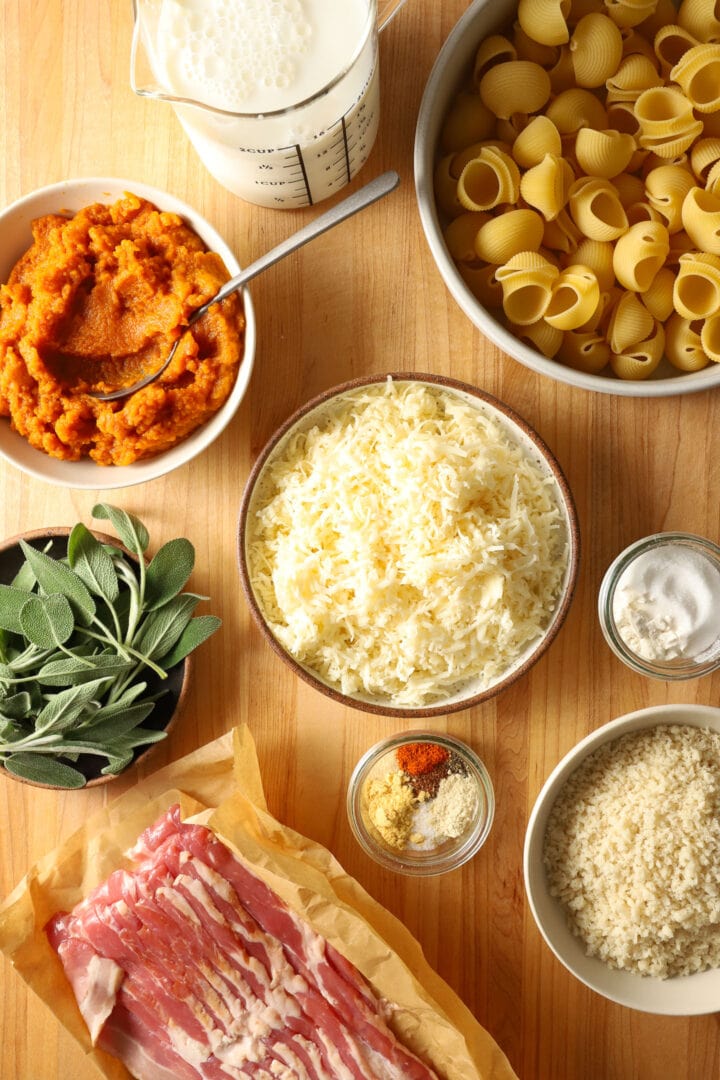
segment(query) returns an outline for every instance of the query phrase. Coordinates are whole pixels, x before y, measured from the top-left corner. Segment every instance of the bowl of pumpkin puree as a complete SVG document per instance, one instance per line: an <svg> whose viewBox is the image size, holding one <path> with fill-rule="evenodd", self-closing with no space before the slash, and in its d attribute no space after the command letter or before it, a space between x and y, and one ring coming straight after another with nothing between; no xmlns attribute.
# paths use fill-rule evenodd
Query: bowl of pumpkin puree
<svg viewBox="0 0 720 1080"><path fill-rule="evenodd" d="M213 227L194 209L168 193L133 180L90 178L55 183L20 199L0 214L0 456L24 471L48 482L73 488L117 488L148 481L185 464L208 447L233 419L249 384L255 353L255 320L251 301L246 289L214 307L190 331L184 332L171 364L157 381L123 399L103 403L89 392L129 385L160 366L190 314L241 269L232 251Z"/></svg>

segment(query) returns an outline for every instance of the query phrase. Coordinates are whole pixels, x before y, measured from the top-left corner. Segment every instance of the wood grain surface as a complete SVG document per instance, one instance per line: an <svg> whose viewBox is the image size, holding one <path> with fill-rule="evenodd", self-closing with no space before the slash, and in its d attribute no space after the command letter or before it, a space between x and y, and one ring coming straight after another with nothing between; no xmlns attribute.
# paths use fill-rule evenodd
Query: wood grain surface
<svg viewBox="0 0 720 1080"><path fill-rule="evenodd" d="M720 675L673 686L626 671L605 646L595 612L601 574L619 550L636 537L659 530L683 529L720 538L719 396L711 392L656 401L591 394L542 378L503 355L474 329L449 295L436 270L419 223L412 172L414 128L423 89L438 49L466 6L463 0L410 0L381 38L382 116L379 138L361 179L395 167L402 187L378 205L269 271L252 285L258 323L257 361L249 392L231 427L198 459L161 480L107 494L98 468L98 492L76 492L44 484L0 462L0 537L27 529L87 522L99 495L143 517L156 544L175 536L188 536L199 553L193 584L225 622L218 639L198 650L190 702L174 735L155 754L152 767L163 765L246 720L256 738L270 809L285 823L329 847L350 873L417 935L430 961L503 1047L522 1080L711 1080L720 1076L720 1031L717 1014L694 1019L653 1017L611 1004L574 981L543 944L523 897L522 848L526 820L544 779L563 754L590 730L631 709L669 702L717 703ZM243 484L262 445L292 410L315 394L352 376L396 369L447 373L497 394L537 429L560 460L576 499L584 544L578 590L564 629L539 663L510 690L481 706L431 723L470 742L487 764L497 792L497 814L489 841L471 864L440 879L402 879L372 864L353 841L345 814L345 788L356 759L378 738L403 729L403 723L342 708L299 681L271 651L250 619L236 568L236 520ZM203 168L168 106L139 98L129 87L130 0L0 0L0 205L53 181L84 175L128 177L166 189L204 211L245 265L315 215L316 210L286 212L252 207L222 189ZM70 834L91 812L138 780L136 769L104 789L57 795L0 778L1 894L6 895L33 862ZM95 1069L4 959L0 968L0 1075L7 1080L91 1080Z"/></svg>

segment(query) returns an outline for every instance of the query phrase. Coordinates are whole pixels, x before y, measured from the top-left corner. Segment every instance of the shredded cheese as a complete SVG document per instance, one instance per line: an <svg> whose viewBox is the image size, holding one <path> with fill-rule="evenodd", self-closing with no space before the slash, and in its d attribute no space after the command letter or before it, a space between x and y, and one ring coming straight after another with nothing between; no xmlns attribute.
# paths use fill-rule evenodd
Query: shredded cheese
<svg viewBox="0 0 720 1080"><path fill-rule="evenodd" d="M257 487L248 521L247 560L254 592L272 633L296 660L344 693L391 700L403 706L427 705L446 699L473 682L482 690L498 680L542 633L556 608L568 562L567 531L554 476L501 422L456 394L424 383L388 381L345 393L314 427L296 431L269 459Z"/></svg>

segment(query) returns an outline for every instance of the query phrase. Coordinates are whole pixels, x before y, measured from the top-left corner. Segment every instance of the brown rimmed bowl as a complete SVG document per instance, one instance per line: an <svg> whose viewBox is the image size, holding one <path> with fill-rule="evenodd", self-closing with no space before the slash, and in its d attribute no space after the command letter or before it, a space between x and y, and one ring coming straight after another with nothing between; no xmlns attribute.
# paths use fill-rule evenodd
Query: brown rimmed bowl
<svg viewBox="0 0 720 1080"><path fill-rule="evenodd" d="M318 690L341 704L376 714L409 718L440 716L474 706L501 692L524 675L549 647L563 624L573 596L579 565L580 535L574 500L560 465L536 431L507 405L476 387L438 375L399 372L381 374L349 381L326 391L301 406L271 437L256 461L244 490L240 508L238 532L238 560L242 585L253 616L269 644L297 675ZM542 633L525 648L496 679L485 684L481 673L456 692L426 705L407 705L392 699L345 693L291 655L272 632L252 582L247 556L250 533L249 523L256 510L258 494L270 463L282 453L289 440L299 432L314 427L337 406L338 399L363 388L384 383L389 379L399 383L414 382L433 387L460 398L500 424L552 480L563 518L568 557L562 586Z"/></svg>
<svg viewBox="0 0 720 1080"><path fill-rule="evenodd" d="M174 727L185 703L190 683L192 668L192 657L188 656L168 672L166 679L162 679L148 668L146 676L148 694L162 693L149 716L143 722L143 726L155 730L163 730L169 734ZM48 543L53 542L47 554L64 556L67 552L67 543L71 528L58 527L24 532L0 542L0 583L7 584L14 578L25 560L19 541L23 540L39 550L46 550ZM0 766L0 775L12 780L32 786L54 790L83 790L109 783L141 761L145 762L157 747L163 745L165 740L146 746L136 748L132 763L119 773L102 775L101 769L107 763L105 758L94 755L80 755L77 761L68 762L81 771L86 778L85 788L69 789L57 785L45 784L19 777ZM125 549L116 537L92 529L93 536L101 542L116 547L134 562L136 558Z"/></svg>

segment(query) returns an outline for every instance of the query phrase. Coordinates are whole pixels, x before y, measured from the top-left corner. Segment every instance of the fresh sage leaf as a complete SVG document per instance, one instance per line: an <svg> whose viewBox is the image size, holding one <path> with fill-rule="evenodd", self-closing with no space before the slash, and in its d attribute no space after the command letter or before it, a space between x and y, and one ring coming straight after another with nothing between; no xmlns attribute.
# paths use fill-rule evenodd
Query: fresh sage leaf
<svg viewBox="0 0 720 1080"><path fill-rule="evenodd" d="M5 760L3 765L7 771L26 780L42 783L64 788L81 788L85 786L86 780L80 771L64 763L28 752L10 754Z"/></svg>
<svg viewBox="0 0 720 1080"><path fill-rule="evenodd" d="M158 610L150 612L144 619L133 641L133 647L151 659L157 656L163 656L176 644L190 620L197 604L201 598L193 594L186 593L175 597Z"/></svg>
<svg viewBox="0 0 720 1080"><path fill-rule="evenodd" d="M39 735L50 730L54 733L62 732L76 725L86 708L98 694L107 681L103 678L62 690L52 696L38 714L35 723L35 734Z"/></svg>
<svg viewBox="0 0 720 1080"><path fill-rule="evenodd" d="M13 667L7 664L0 664L0 680L10 681L14 681L17 676Z"/></svg>
<svg viewBox="0 0 720 1080"><path fill-rule="evenodd" d="M32 595L28 596L20 612L20 621L23 632L28 641L44 649L56 647L65 643L71 636L75 627L75 619L68 599L63 594L51 594L42 596Z"/></svg>
<svg viewBox="0 0 720 1080"><path fill-rule="evenodd" d="M146 569L145 598L146 610L151 611L160 607L179 593L188 581L194 567L195 555L194 548L190 541L184 538L178 538L168 542L159 549Z"/></svg>
<svg viewBox="0 0 720 1080"><path fill-rule="evenodd" d="M28 591L12 586L0 584L0 628L11 633L19 634L23 633L20 621L20 612L28 597Z"/></svg>
<svg viewBox="0 0 720 1080"><path fill-rule="evenodd" d="M38 671L37 680L45 686L74 686L104 676L115 677L121 675L134 666L133 661L108 652L91 657L66 657L46 663Z"/></svg>
<svg viewBox="0 0 720 1080"><path fill-rule="evenodd" d="M13 587L28 592L32 591L37 586L37 580L30 565L26 560L22 565L10 584Z"/></svg>
<svg viewBox="0 0 720 1080"><path fill-rule="evenodd" d="M76 619L84 626L89 625L96 610L95 602L83 581L64 563L38 551L21 539L20 544L40 586L46 594L60 593L66 597L72 608Z"/></svg>
<svg viewBox="0 0 720 1080"><path fill-rule="evenodd" d="M82 523L77 523L71 531L68 542L68 560L71 568L85 584L90 592L112 604L117 600L119 593L118 581L112 558L102 545Z"/></svg>
<svg viewBox="0 0 720 1080"><path fill-rule="evenodd" d="M90 724L86 724L76 731L75 735L90 738L94 741L111 743L119 737L128 733L139 726L153 710L154 702L148 702L122 708L113 713L105 714L104 710L99 710Z"/></svg>
<svg viewBox="0 0 720 1080"><path fill-rule="evenodd" d="M109 520L126 548L141 557L149 545L149 535L143 523L135 516L110 504L100 503L93 507L92 514L94 518Z"/></svg>
<svg viewBox="0 0 720 1080"><path fill-rule="evenodd" d="M30 713L33 707L33 701L31 695L25 691L7 696L3 699L0 705L0 713L6 720L21 720L27 717Z"/></svg>
<svg viewBox="0 0 720 1080"><path fill-rule="evenodd" d="M192 618L183 631L179 639L167 654L158 654L157 659L168 672L179 663L191 652L213 634L221 626L221 621L217 616L205 615Z"/></svg>

